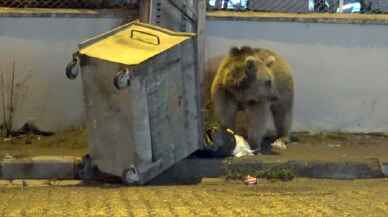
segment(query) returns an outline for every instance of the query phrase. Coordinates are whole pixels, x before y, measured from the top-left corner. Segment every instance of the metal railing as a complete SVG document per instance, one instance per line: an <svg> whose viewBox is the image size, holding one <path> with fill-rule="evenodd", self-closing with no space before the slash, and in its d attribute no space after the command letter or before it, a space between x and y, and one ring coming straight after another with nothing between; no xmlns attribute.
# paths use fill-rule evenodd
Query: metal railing
<svg viewBox="0 0 388 217"><path fill-rule="evenodd" d="M238 11L247 10L254 11L277 12L310 13L308 12L331 13L384 13L388 12L388 0L208 0L208 10L240 10Z"/></svg>
<svg viewBox="0 0 388 217"><path fill-rule="evenodd" d="M67 8L90 9L98 9L119 8L133 8L137 7L138 0L0 0L0 7L24 8Z"/></svg>

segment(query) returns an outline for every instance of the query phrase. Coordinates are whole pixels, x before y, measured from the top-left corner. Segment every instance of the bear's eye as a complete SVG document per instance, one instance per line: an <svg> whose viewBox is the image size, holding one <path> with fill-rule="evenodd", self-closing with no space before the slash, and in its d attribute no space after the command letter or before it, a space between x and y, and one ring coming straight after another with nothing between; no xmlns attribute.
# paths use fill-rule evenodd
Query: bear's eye
<svg viewBox="0 0 388 217"><path fill-rule="evenodd" d="M271 80L268 80L264 81L264 83L265 87L270 88L272 87L272 81Z"/></svg>

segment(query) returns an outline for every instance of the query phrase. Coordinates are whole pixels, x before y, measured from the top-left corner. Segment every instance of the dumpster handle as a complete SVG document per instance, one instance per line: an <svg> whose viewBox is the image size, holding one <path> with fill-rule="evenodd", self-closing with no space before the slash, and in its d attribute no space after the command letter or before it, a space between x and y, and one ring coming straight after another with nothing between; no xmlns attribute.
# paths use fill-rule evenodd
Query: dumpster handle
<svg viewBox="0 0 388 217"><path fill-rule="evenodd" d="M157 35L146 32L139 30L131 30L130 38L134 39L133 37L135 32L141 33L146 35L151 36L155 38L156 38L157 42L156 44L155 43L151 43L141 39L137 39L137 40L147 43L155 45L161 45L160 44L160 39L158 35L157 37Z"/></svg>

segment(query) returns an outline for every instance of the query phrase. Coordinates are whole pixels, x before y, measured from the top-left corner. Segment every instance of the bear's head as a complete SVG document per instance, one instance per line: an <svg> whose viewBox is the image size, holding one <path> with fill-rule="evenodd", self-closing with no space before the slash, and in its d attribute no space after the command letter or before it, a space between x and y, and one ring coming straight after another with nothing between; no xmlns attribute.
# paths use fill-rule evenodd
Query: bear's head
<svg viewBox="0 0 388 217"><path fill-rule="evenodd" d="M241 92L242 90L250 96L245 96L253 101L268 100L274 101L279 97L274 83L274 76L270 67L275 63L276 59L274 56L270 56L263 58L258 57L255 52L255 50L249 47L242 47L241 49L234 47L230 49L229 55L224 63L223 67L226 72L224 75L223 85L234 92Z"/></svg>

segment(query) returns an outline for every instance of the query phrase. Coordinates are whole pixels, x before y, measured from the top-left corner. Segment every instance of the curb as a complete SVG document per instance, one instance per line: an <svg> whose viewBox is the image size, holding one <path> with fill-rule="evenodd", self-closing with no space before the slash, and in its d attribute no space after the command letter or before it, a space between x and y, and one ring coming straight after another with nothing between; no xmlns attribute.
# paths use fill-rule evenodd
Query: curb
<svg viewBox="0 0 388 217"><path fill-rule="evenodd" d="M386 178L387 176L388 178L388 162L383 162L384 163L381 163L382 172Z"/></svg>
<svg viewBox="0 0 388 217"><path fill-rule="evenodd" d="M253 173L274 168L291 170L297 177L319 178L334 179L354 179L377 178L383 178L384 174L382 168L378 159L367 159L369 160L351 161L341 161L337 162L323 161L303 161L293 160L282 162L272 162L245 160L238 160L238 162L231 162L226 168L228 175L238 172L239 173ZM256 168L252 168L255 166L256 164Z"/></svg>
<svg viewBox="0 0 388 217"><path fill-rule="evenodd" d="M290 170L298 177L337 179L354 179L377 178L388 177L388 162L381 163L378 159L372 159L349 161L332 162L326 161L302 161L296 160L271 162L261 160L256 157L249 157L245 158L209 159L203 158L191 158L182 160L153 180L150 184L186 183L191 184L200 182L203 177L214 178L242 174L253 174L273 168L278 168ZM69 179L77 179L80 159L75 157L61 157L51 156L49 157L37 157L25 159L9 159L0 161L0 179L8 180L19 179L56 179L60 180Z"/></svg>
<svg viewBox="0 0 388 217"><path fill-rule="evenodd" d="M10 180L19 179L56 179L60 180L69 179L75 179L77 172L77 166L79 163L79 159L74 157L45 156L28 158L18 159L7 159L0 162L0 179Z"/></svg>
<svg viewBox="0 0 388 217"><path fill-rule="evenodd" d="M378 178L388 177L388 163L380 163L378 159L370 159L362 160L333 162L325 161L311 161L295 160L274 162L264 161L254 157L241 159L237 158L219 159L186 159L178 163L157 178L161 180L171 179L188 180L192 179L193 180L204 177L211 178L226 176L234 176L240 174L248 175L253 174L273 168L278 168L291 170L297 177L334 179L355 179Z"/></svg>

